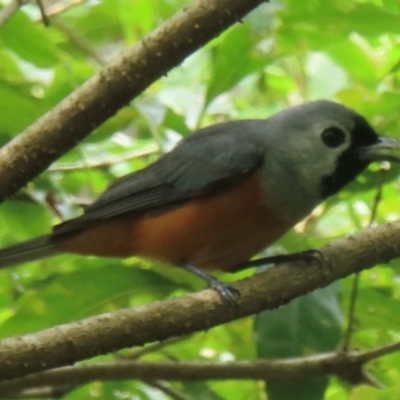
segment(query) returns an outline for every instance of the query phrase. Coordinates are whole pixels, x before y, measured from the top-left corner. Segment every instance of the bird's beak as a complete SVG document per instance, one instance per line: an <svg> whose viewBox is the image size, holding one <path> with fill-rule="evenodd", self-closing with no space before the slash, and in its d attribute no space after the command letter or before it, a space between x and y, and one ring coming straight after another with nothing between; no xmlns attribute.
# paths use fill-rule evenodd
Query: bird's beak
<svg viewBox="0 0 400 400"><path fill-rule="evenodd" d="M359 154L362 159L370 162L377 161L400 162L400 141L392 138L380 137L378 142L372 145L361 148Z"/></svg>

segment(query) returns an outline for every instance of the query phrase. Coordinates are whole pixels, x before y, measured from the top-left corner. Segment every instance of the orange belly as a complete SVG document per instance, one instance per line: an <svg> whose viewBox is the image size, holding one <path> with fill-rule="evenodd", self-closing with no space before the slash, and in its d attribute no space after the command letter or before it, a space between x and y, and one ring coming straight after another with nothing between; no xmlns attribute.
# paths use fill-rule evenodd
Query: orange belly
<svg viewBox="0 0 400 400"><path fill-rule="evenodd" d="M219 269L228 270L232 267L247 260L282 236L292 225L283 221L263 204L261 189L256 173L252 177L227 190L192 200L164 212L126 215L107 221L96 227L88 229L59 245L60 250L73 253L115 257L126 257L135 255L174 264L184 261L203 269Z"/></svg>

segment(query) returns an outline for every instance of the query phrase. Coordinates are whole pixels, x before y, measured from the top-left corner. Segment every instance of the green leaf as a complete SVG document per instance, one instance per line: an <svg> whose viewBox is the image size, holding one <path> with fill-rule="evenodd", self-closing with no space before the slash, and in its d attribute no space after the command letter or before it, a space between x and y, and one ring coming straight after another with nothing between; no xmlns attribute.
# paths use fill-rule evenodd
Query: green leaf
<svg viewBox="0 0 400 400"><path fill-rule="evenodd" d="M230 89L242 79L252 73L260 70L264 66L266 61L256 57L255 52L255 46L258 41L258 39L252 35L248 25L241 25L243 26L231 28L225 35L221 44L216 48L212 49L212 76L207 89L206 100L206 105L218 95Z"/></svg>
<svg viewBox="0 0 400 400"><path fill-rule="evenodd" d="M171 108L167 108L167 111L164 120L164 126L173 130L183 135L187 135L191 131L186 124L183 117L174 112Z"/></svg>
<svg viewBox="0 0 400 400"><path fill-rule="evenodd" d="M0 327L0 337L36 331L54 325L80 319L90 315L97 314L119 308L127 307L132 304L140 304L150 300L152 292L154 298L164 298L177 288L173 282L149 270L125 267L116 260L112 261L105 259L96 259L91 262L91 267L82 268L69 273L49 276L46 280L31 284L17 302L17 310L14 316L3 323ZM75 268L89 264L88 260L83 257L73 257Z"/></svg>
<svg viewBox="0 0 400 400"><path fill-rule="evenodd" d="M324 395L328 384L328 377L317 377L315 378L310 378L282 380L267 381L267 385L266 389L269 400L320 400L324 399Z"/></svg>
<svg viewBox="0 0 400 400"><path fill-rule="evenodd" d="M379 389L368 386L362 385L352 390L348 399L351 400L397 400L400 395L400 389L399 387L387 389Z"/></svg>
<svg viewBox="0 0 400 400"><path fill-rule="evenodd" d="M10 201L3 203L0 207L0 233L6 237L8 243L18 240L25 240L35 236L49 232L51 226L50 223L50 214L44 207L32 200L27 199L26 201Z"/></svg>
<svg viewBox="0 0 400 400"><path fill-rule="evenodd" d="M350 40L341 43L328 49L328 53L336 63L345 68L346 72L365 83L375 85L377 77L383 72L379 71L379 66L377 62L374 62L374 55L371 48L371 53L366 52L365 46L363 47L358 43Z"/></svg>
<svg viewBox="0 0 400 400"><path fill-rule="evenodd" d="M313 44L323 45L322 39L327 38L327 35L344 36L356 32L365 36L375 36L390 32L400 34L400 27L397 16L376 5L367 2L363 3L357 2L337 4L333 2L316 2L308 0L299 7L295 0L285 0L288 5L282 15L282 32L288 33L288 31L297 32L297 36L304 35ZM329 42L324 44L326 47Z"/></svg>
<svg viewBox="0 0 400 400"><path fill-rule="evenodd" d="M127 44L131 45L136 41L138 36L143 36L153 28L156 22L156 16L154 5L151 1L145 0L138 0L133 3L125 0L120 2L119 11L119 15L125 34ZM132 27L136 27L133 31Z"/></svg>
<svg viewBox="0 0 400 400"><path fill-rule="evenodd" d="M312 353L330 351L334 350L340 341L342 315L339 303L339 288L336 283L324 289L317 290L305 296L295 299L288 304L276 310L264 312L257 317L255 325L255 335L259 358L271 358L276 359L306 355ZM268 396L270 400L302 399L306 400L313 399L321 399L328 384L328 377L319 377L310 379L272 380L266 382Z"/></svg>
<svg viewBox="0 0 400 400"><path fill-rule="evenodd" d="M210 388L207 384L200 382L187 382L184 384L185 392L187 393L197 400L223 400L223 397L220 396L210 389Z"/></svg>
<svg viewBox="0 0 400 400"><path fill-rule="evenodd" d="M20 132L36 120L48 109L48 105L46 101L33 97L29 90L31 86L30 84L25 84L18 87L11 85L4 81L0 81L0 107L1 111L0 126L0 140L4 143L9 140L10 136ZM16 117L16 113L18 113L18 118Z"/></svg>
<svg viewBox="0 0 400 400"><path fill-rule="evenodd" d="M39 67L43 68L50 67L59 60L58 53L56 47L50 39L48 34L43 26L34 23L22 12L17 12L6 24L1 27L0 34L0 39L6 46L10 48L23 59Z"/></svg>

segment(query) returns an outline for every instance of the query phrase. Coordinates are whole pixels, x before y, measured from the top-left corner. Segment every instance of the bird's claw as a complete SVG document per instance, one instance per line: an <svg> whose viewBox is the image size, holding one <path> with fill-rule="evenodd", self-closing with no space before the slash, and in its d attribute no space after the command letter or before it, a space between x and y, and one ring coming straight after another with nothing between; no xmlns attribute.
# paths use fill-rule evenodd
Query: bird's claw
<svg viewBox="0 0 400 400"><path fill-rule="evenodd" d="M179 262L178 266L195 275L205 281L208 285L211 288L218 292L222 299L224 303L235 306L237 308L238 305L237 300L240 296L240 292L235 288L231 285L220 281L216 278L204 271L191 264L184 262Z"/></svg>
<svg viewBox="0 0 400 400"><path fill-rule="evenodd" d="M294 258L293 261L297 261L298 260L306 262L313 262L317 263L321 268L322 266L322 262L324 261L324 257L323 253L319 250L313 249L309 249L311 250L307 250L297 253L293 254Z"/></svg>
<svg viewBox="0 0 400 400"><path fill-rule="evenodd" d="M210 288L211 288L218 292L224 302L225 303L237 307L238 304L237 301L240 296L240 292L233 286L217 280L216 278L214 281L210 282Z"/></svg>

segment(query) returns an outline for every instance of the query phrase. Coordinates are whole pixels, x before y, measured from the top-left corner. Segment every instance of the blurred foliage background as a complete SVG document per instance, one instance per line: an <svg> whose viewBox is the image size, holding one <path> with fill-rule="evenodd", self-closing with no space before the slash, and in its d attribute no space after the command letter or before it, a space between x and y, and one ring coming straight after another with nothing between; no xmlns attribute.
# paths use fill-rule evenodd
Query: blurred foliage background
<svg viewBox="0 0 400 400"><path fill-rule="evenodd" d="M170 149L183 137L197 128L221 121L245 118L264 118L288 106L320 98L333 99L358 110L384 135L400 138L400 3L396 0L319 0L271 0L192 56L113 117L12 199L0 206L0 242L3 246L48 232L51 226L76 215L116 178L145 166ZM188 3L184 0L67 0L44 2L51 17L51 27L45 28L34 3L25 6L0 28L0 145L5 144L95 73L124 47L131 45ZM140 259L114 260L64 255L0 272L0 338L31 332L103 312L179 295L203 287L198 280L175 268L167 268ZM349 277L331 286L294 301L285 307L202 332L146 355L145 360L234 360L307 355L339 348L343 342L353 278ZM318 208L310 217L268 250L266 254L285 253L314 248L367 227L371 221L376 195L381 194L373 225L399 219L399 166L375 165L356 182ZM388 389L380 391L364 386L355 387L334 377L307 381L276 382L232 381L170 384L196 399L330 399L398 399L400 395L400 354L395 353L368 364L369 372ZM362 272L350 348L365 350L400 339L400 261ZM168 395L144 382L97 382L69 391L63 399L169 399ZM234 276L227 274L219 276L228 282L254 272L246 271Z"/></svg>

